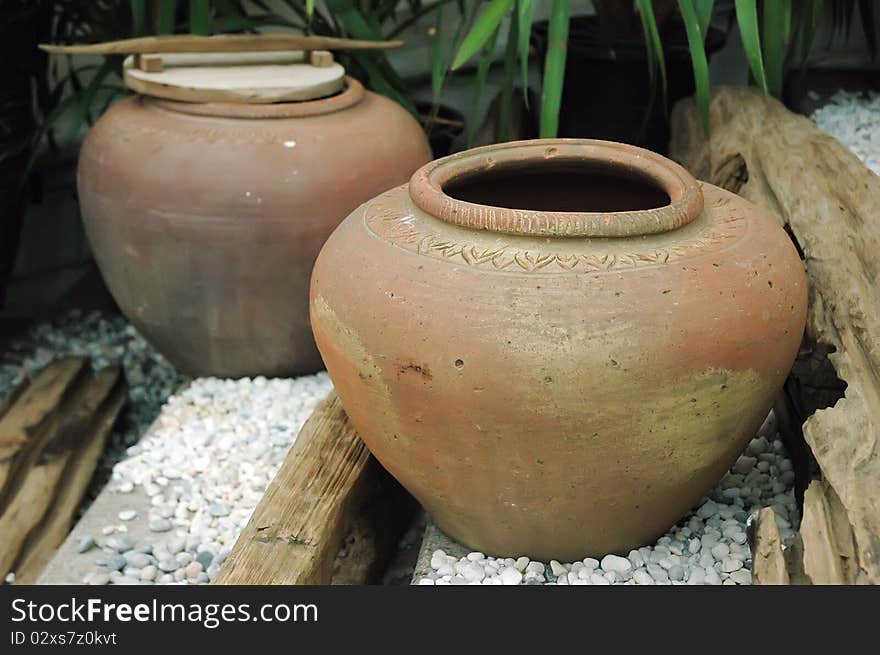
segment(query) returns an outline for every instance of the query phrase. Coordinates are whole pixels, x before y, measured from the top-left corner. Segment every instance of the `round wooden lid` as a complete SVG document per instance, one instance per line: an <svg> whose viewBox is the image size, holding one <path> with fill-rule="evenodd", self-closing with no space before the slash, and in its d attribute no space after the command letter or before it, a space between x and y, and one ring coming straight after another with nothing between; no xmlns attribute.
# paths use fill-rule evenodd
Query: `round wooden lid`
<svg viewBox="0 0 880 655"><path fill-rule="evenodd" d="M130 89L141 94L178 101L198 103L217 102L255 104L312 100L336 94L344 88L345 68L332 60L331 53L314 51L309 58L304 52L197 53L166 53L150 55L133 55L126 58L123 65L124 84Z"/></svg>

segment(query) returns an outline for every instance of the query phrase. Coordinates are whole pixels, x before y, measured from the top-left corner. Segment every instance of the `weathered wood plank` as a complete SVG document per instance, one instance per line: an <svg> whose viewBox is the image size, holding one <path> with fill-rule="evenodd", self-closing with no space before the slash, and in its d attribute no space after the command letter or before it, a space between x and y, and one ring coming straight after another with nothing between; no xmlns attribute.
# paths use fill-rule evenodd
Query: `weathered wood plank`
<svg viewBox="0 0 880 655"><path fill-rule="evenodd" d="M843 568L831 521L829 506L818 481L814 481L807 490L805 495L801 534L804 541L804 567L806 573L814 584L846 584L847 580Z"/></svg>
<svg viewBox="0 0 880 655"><path fill-rule="evenodd" d="M84 371L84 360L77 358L67 358L54 362L45 368L36 378L15 400L0 420L0 513L9 501L11 491L18 486L17 478L28 471L53 434L52 424L57 418L56 411L64 395L73 385L76 379Z"/></svg>
<svg viewBox="0 0 880 655"><path fill-rule="evenodd" d="M671 155L700 178L710 180L735 179L741 182L739 194L776 214L795 239L804 257L811 284L811 300L807 331L810 346L825 347L838 377L846 383L844 395L832 407L817 410L804 422L803 433L827 483L832 487L853 530L854 564L858 581L880 583L880 410L880 256L880 179L836 140L820 132L809 119L791 113L779 102L748 88L722 87L714 91L710 107L712 136L706 141L692 100L679 103L673 112ZM822 521L808 522L806 527L820 529ZM732 159L741 170L731 177ZM811 536L805 535L805 548L808 552Z"/></svg>
<svg viewBox="0 0 880 655"><path fill-rule="evenodd" d="M238 540L215 582L219 584L328 584L332 577L334 560L358 510L379 473L377 464L351 425L336 395L333 391L318 407L303 427L285 461Z"/></svg>
<svg viewBox="0 0 880 655"><path fill-rule="evenodd" d="M87 490L112 428L128 396L128 389L123 379L117 374L115 383L107 398L96 412L82 434L82 438L72 447L60 480L56 487L52 504L37 526L29 533L14 568L16 575L16 584L34 584L53 555L71 530L78 509Z"/></svg>
<svg viewBox="0 0 880 655"><path fill-rule="evenodd" d="M8 501L0 514L0 572L4 576L12 570L16 561L27 556L26 541L49 526L46 522L52 511L53 504L58 500L67 467L74 455L83 445L83 439L89 436L86 429L92 417L104 403L119 378L119 367L105 369L96 375L87 374L77 375L63 393L59 394L56 386L49 386L50 397L58 403L48 410L43 402L28 402L27 408L40 407L39 411L31 416L46 416L39 421L42 428L39 440L42 446L38 453L29 453L23 458L29 466L9 478L6 490ZM75 499L65 498L66 502L78 502L82 494ZM20 410L17 405L10 409L10 413Z"/></svg>

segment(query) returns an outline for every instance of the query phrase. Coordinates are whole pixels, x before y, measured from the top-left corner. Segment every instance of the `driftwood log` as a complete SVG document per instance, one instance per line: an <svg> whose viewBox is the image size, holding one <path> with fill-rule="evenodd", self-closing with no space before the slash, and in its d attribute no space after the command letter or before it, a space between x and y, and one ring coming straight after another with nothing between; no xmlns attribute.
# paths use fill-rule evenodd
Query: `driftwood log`
<svg viewBox="0 0 880 655"><path fill-rule="evenodd" d="M4 577L11 571L16 572L16 582L32 583L69 531L103 449L108 434L127 396L126 385L118 367L108 367L93 375L87 360L68 357L50 364L8 404L0 419L0 576Z"/></svg>
<svg viewBox="0 0 880 655"><path fill-rule="evenodd" d="M788 585L791 581L782 548L782 539L777 525L774 509L766 507L759 512L755 545L755 550L752 554L753 566L752 571L754 584L769 585Z"/></svg>
<svg viewBox="0 0 880 655"><path fill-rule="evenodd" d="M811 299L804 348L786 390L788 412L803 422L802 435L819 471L804 481L805 465L795 466L803 501L803 518L800 534L803 572L812 583L880 583L880 336L880 179L836 140L820 132L810 120L787 110L781 103L750 88L724 87L715 90L711 102L711 139L705 139L693 101L685 100L673 110L671 155L698 177L730 189L777 215L803 255L811 286Z"/></svg>
<svg viewBox="0 0 880 655"><path fill-rule="evenodd" d="M236 543L214 584L370 584L376 582L393 554L397 543L417 508L415 501L375 461L348 421L334 391L317 408L301 430L291 450Z"/></svg>

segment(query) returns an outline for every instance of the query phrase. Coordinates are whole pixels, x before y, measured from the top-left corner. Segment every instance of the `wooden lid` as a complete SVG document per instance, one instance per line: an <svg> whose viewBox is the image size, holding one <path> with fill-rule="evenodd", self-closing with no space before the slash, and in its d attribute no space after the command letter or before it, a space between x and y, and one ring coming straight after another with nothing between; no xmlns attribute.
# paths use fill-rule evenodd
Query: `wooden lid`
<svg viewBox="0 0 880 655"><path fill-rule="evenodd" d="M177 101L197 103L214 102L256 104L313 100L333 95L341 91L345 85L345 72L343 67L333 61L330 53L311 52L309 57L303 52L231 52L140 54L127 57L123 65L124 84L136 93Z"/></svg>

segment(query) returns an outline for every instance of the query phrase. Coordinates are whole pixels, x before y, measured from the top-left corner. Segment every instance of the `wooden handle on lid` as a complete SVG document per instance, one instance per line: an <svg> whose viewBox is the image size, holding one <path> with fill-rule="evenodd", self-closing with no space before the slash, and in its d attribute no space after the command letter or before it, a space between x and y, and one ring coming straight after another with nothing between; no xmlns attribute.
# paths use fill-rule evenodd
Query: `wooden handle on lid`
<svg viewBox="0 0 880 655"><path fill-rule="evenodd" d="M291 50L359 50L396 48L403 45L403 41L375 41L355 40L332 37L283 34L265 34L253 35L223 34L214 36L172 35L134 38L101 43L72 45L42 44L38 47L47 53L58 54L104 55L213 52L257 52Z"/></svg>

